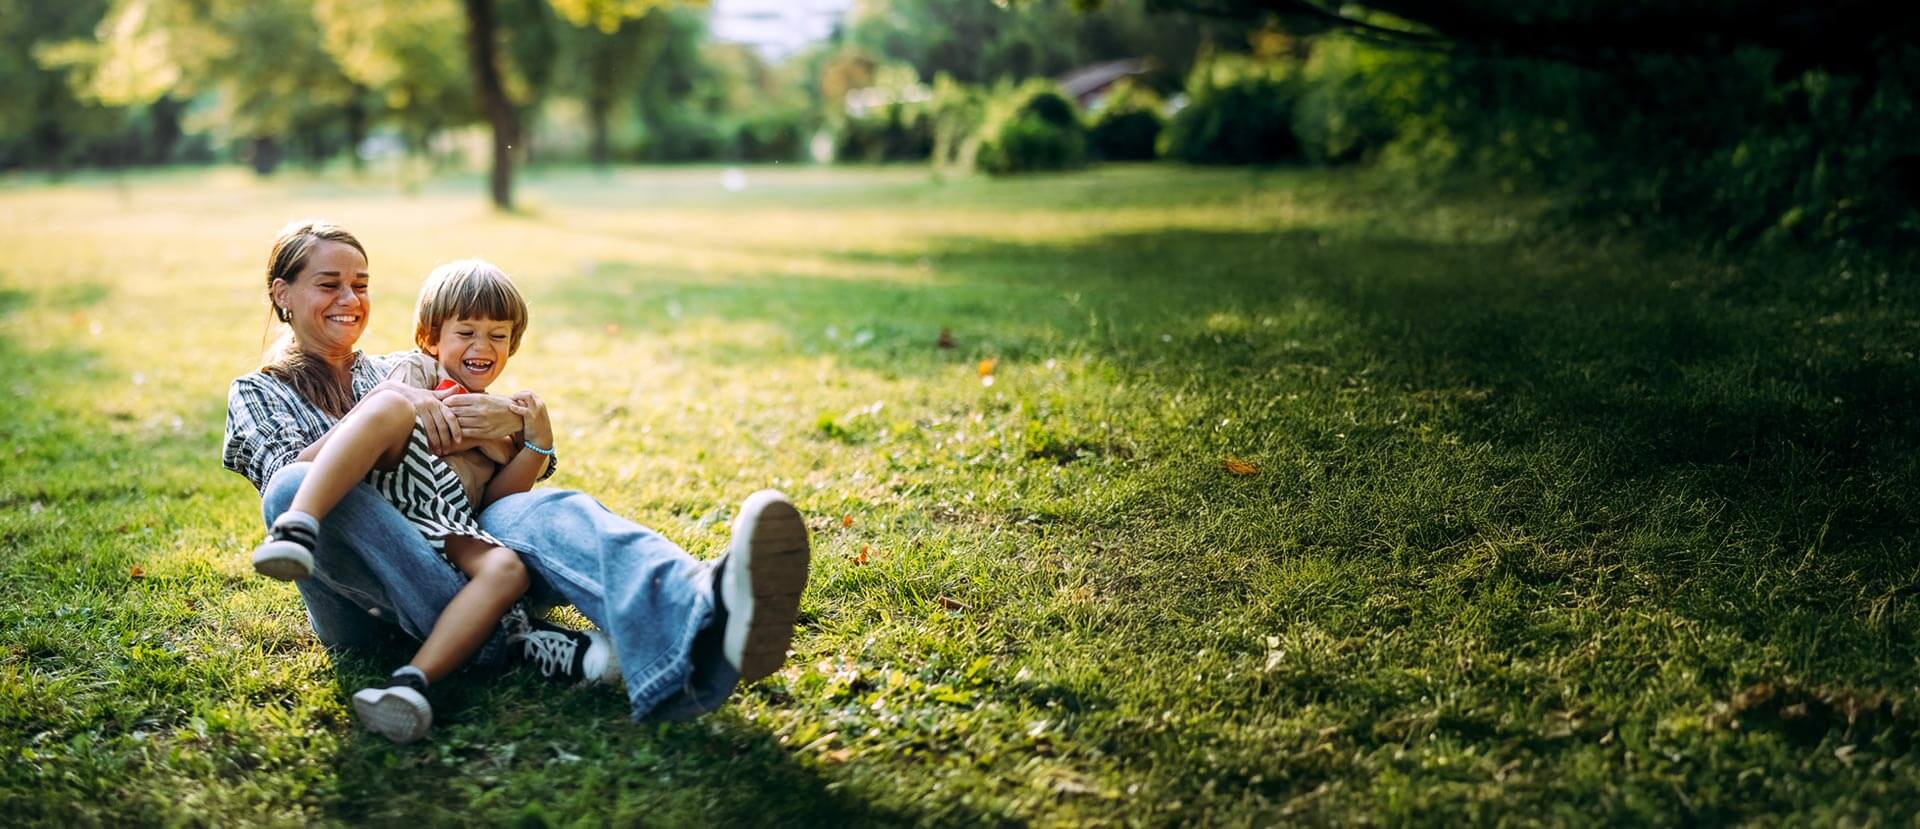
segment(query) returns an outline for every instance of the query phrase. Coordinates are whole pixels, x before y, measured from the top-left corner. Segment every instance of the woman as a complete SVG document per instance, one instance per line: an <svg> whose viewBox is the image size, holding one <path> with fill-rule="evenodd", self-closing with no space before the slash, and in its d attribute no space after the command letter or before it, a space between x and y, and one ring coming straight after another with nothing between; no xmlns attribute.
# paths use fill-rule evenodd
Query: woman
<svg viewBox="0 0 1920 829"><path fill-rule="evenodd" d="M587 495L542 489L501 499L480 516L481 528L520 554L532 577L535 600L572 604L611 638L635 717L687 718L717 707L737 684L763 678L783 661L809 565L805 526L797 511L776 493L760 493L743 504L727 554L712 564L697 561L656 533L611 513ZM289 328L288 344L268 365L233 382L222 462L259 488L268 525L286 510L311 460L342 415L380 385L396 355L370 357L354 349L372 311L367 255L354 235L335 225L308 220L283 227L269 254L265 285L274 318ZM440 559L417 531L370 487L363 484L345 497L321 525L313 577L297 584L316 636L329 647L354 648L373 644L390 624L421 640L465 579ZM389 387L412 401L428 444L441 453L463 449L463 441L499 438L519 428L523 411L506 398ZM475 664L497 666L515 650L550 675L578 672L585 656L581 641L560 630L518 630L509 621L474 657Z"/></svg>

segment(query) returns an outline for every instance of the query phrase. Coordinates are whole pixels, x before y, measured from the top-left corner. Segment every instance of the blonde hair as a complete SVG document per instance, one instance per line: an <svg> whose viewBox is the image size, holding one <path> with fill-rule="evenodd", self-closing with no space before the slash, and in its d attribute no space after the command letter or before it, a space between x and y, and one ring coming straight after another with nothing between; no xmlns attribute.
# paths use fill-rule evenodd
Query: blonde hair
<svg viewBox="0 0 1920 829"><path fill-rule="evenodd" d="M268 351L261 373L287 384L300 396L335 418L342 417L353 405L351 385L343 383L331 365L303 353L289 328ZM317 245L328 241L349 245L367 259L365 248L351 233L342 227L322 220L307 219L290 222L278 232L269 253L266 271L266 284L271 317L283 325L290 323L291 313L273 302L272 293L274 281L296 282Z"/></svg>
<svg viewBox="0 0 1920 829"><path fill-rule="evenodd" d="M480 259L465 259L442 264L433 270L422 287L416 307L416 345L424 350L437 340L441 325L449 321L464 319L486 319L511 322L512 326L508 355L516 353L528 323L529 316L526 302L507 275L493 264Z"/></svg>

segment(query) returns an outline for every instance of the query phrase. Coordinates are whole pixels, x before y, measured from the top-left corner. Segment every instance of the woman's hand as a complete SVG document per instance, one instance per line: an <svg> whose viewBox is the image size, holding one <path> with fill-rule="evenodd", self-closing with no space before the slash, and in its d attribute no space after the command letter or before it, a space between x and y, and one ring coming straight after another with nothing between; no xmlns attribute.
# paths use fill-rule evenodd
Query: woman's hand
<svg viewBox="0 0 1920 829"><path fill-rule="evenodd" d="M526 410L522 424L523 439L549 451L554 448L553 435L546 403L532 391L523 391L512 395L510 399Z"/></svg>
<svg viewBox="0 0 1920 829"><path fill-rule="evenodd" d="M463 430L454 410L446 401L453 391L433 391L393 382L384 382L375 387L374 392L385 391L400 394L414 406L418 419L422 423L430 450L437 454L444 454L464 438Z"/></svg>
<svg viewBox="0 0 1920 829"><path fill-rule="evenodd" d="M522 430L527 409L512 399L485 394L451 394L444 402L451 408L462 436L470 438L487 439L506 437Z"/></svg>

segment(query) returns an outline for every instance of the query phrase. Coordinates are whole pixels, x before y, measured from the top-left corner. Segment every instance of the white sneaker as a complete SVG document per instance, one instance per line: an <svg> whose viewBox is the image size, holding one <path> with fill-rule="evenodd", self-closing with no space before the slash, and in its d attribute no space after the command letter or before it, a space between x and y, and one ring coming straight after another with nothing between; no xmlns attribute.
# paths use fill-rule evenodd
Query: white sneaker
<svg viewBox="0 0 1920 829"><path fill-rule="evenodd" d="M769 489L752 494L742 505L722 567L718 592L727 614L722 647L725 659L739 671L741 684L749 684L772 673L783 664L791 641L801 596L807 584L810 556L807 528L801 515L782 493Z"/></svg>
<svg viewBox="0 0 1920 829"><path fill-rule="evenodd" d="M432 725L432 709L419 689L396 676L386 686L363 689L353 695L352 700L356 713L364 727L400 744L411 743L425 736Z"/></svg>

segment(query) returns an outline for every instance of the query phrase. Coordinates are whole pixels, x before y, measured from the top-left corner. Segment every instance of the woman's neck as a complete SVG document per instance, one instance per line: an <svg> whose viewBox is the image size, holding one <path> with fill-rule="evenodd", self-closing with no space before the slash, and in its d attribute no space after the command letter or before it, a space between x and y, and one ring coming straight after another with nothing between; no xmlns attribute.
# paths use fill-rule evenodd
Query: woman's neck
<svg viewBox="0 0 1920 829"><path fill-rule="evenodd" d="M336 376L344 381L350 379L352 367L355 360L355 352L349 349L339 353L326 353L315 351L306 351L307 358L321 362L332 369Z"/></svg>

